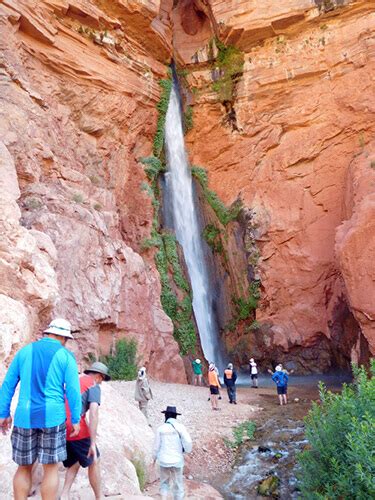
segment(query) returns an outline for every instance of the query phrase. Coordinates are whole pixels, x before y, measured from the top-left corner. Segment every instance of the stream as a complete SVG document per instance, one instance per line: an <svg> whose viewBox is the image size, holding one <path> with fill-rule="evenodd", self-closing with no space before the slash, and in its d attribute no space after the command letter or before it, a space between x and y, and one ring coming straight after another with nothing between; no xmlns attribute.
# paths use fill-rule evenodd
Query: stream
<svg viewBox="0 0 375 500"><path fill-rule="evenodd" d="M350 377L346 374L333 374L324 376L314 375L297 377L291 377L289 404L281 407L277 405L276 395L266 394L259 394L259 404L261 408L256 418L257 428L253 440L246 441L238 453L233 469L217 486L224 498L230 500L248 500L274 497L283 500L292 500L300 498L296 476L298 471L297 454L302 451L308 442L305 436L304 416L309 412L312 400L318 399L318 380L323 380L329 389L334 391L340 389L343 382L350 382ZM271 485L271 488L260 494L259 489L261 483ZM260 378L260 385L264 387L269 386L269 380Z"/></svg>

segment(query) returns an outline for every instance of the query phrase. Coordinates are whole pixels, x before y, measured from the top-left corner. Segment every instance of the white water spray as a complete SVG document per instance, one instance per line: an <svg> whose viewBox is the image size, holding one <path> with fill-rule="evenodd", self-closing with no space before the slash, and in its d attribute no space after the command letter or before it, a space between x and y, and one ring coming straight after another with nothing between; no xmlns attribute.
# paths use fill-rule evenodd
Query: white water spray
<svg viewBox="0 0 375 500"><path fill-rule="evenodd" d="M210 289L208 276L198 220L194 200L192 178L185 150L180 103L175 85L173 85L166 117L165 132L165 140L167 159L166 187L168 192L168 198L172 201L173 215L173 224L177 239L182 247L191 282L193 293L193 308L205 357L210 362L214 362L222 369L223 364L215 317L213 313L212 298L209 293Z"/></svg>

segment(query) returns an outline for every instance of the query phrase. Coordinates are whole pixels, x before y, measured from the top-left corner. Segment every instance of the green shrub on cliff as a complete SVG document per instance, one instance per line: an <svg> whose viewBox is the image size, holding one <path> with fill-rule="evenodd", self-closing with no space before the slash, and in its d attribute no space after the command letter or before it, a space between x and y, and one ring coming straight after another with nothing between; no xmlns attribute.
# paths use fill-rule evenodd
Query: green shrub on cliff
<svg viewBox="0 0 375 500"><path fill-rule="evenodd" d="M244 55L238 48L232 45L226 45L216 38L215 42L218 49L218 53L215 66L219 69L220 76L212 85L213 90L218 93L219 99L223 102L233 100L233 95L236 82L243 73Z"/></svg>
<svg viewBox="0 0 375 500"><path fill-rule="evenodd" d="M159 158L163 150L164 144L164 131L165 125L166 115L168 108L170 94L172 87L172 79L159 80L159 85L161 86L162 90L160 99L157 105L157 108L159 112L158 116L157 127L156 133L154 137L153 148L153 153L155 157Z"/></svg>
<svg viewBox="0 0 375 500"><path fill-rule="evenodd" d="M113 353L109 355L101 357L101 361L108 366L110 375L113 380L135 380L137 373L137 365L136 361L137 353L137 345L134 339L126 340L128 339L122 339L117 341L116 346Z"/></svg>
<svg viewBox="0 0 375 500"><path fill-rule="evenodd" d="M230 206L232 207L227 208L224 204L219 198L215 192L211 191L208 187L208 180L206 171L201 167L193 166L191 170L193 177L197 179L201 186L206 200L211 207L214 211L219 220L224 226L233 220L237 219L239 214L242 209L242 202L238 200Z"/></svg>
<svg viewBox="0 0 375 500"><path fill-rule="evenodd" d="M320 404L313 403L312 409L306 418L306 435L309 441L309 448L298 456L301 468L300 487L303 498L320 500L347 499L371 499L375 497L375 360L372 360L370 378L364 368L353 367L355 381L351 386L344 385L341 394L335 394L327 390L322 383L320 387Z"/></svg>

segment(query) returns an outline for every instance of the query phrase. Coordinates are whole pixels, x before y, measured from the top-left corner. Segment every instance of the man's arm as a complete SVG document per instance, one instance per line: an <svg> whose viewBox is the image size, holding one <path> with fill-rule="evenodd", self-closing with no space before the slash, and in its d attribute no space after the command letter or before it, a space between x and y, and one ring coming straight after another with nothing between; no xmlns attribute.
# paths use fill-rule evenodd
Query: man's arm
<svg viewBox="0 0 375 500"><path fill-rule="evenodd" d="M11 428L12 420L10 414L10 408L12 399L17 386L20 379L19 364L19 353L17 353L10 366L7 373L2 385L0 389L0 426L4 435Z"/></svg>
<svg viewBox="0 0 375 500"><path fill-rule="evenodd" d="M97 437L97 432L99 417L99 404L96 402L91 402L89 408L89 426L90 438L91 442L87 457L93 456L95 462L97 459L96 443Z"/></svg>
<svg viewBox="0 0 375 500"><path fill-rule="evenodd" d="M157 429L154 444L153 455L154 461L157 459L160 447L161 442L160 437L160 431L161 430Z"/></svg>
<svg viewBox="0 0 375 500"><path fill-rule="evenodd" d="M67 350L67 363L65 371L65 381L64 379L66 395L68 402L71 414L71 420L73 428L74 429L71 435L72 437L78 435L79 431L79 424L81 416L82 405L79 380L78 371L78 367L75 360L74 355Z"/></svg>
<svg viewBox="0 0 375 500"><path fill-rule="evenodd" d="M178 429L180 433L182 443L185 453L190 453L192 450L192 440L188 432L185 427L186 426L180 425L179 429Z"/></svg>

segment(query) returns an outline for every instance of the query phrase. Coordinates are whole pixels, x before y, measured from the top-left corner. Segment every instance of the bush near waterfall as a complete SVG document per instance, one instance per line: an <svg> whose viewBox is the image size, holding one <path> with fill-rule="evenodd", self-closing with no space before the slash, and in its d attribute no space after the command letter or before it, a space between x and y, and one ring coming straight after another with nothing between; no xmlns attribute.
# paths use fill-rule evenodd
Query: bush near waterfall
<svg viewBox="0 0 375 500"><path fill-rule="evenodd" d="M203 190L203 193L207 202L211 207L214 211L219 221L225 226L230 222L236 219L239 215L242 209L242 204L241 200L235 201L228 209L224 204L219 198L217 194L213 191L208 188L208 180L207 173L203 167L192 166L191 171L193 176L200 184Z"/></svg>
<svg viewBox="0 0 375 500"><path fill-rule="evenodd" d="M109 374L113 380L134 380L137 375L137 342L133 339L122 339L117 341L114 352L109 355L100 357L101 361L109 367Z"/></svg>
<svg viewBox="0 0 375 500"><path fill-rule="evenodd" d="M359 368L353 365L353 371L355 380L352 385L344 385L341 394L335 394L327 390L323 384L320 385L320 404L314 403L310 412L306 418L306 433L309 443L308 448L298 457L301 468L300 479L301 498L322 500L341 499L371 499L375 497L375 359L371 363L371 375L367 375L365 368Z"/></svg>

